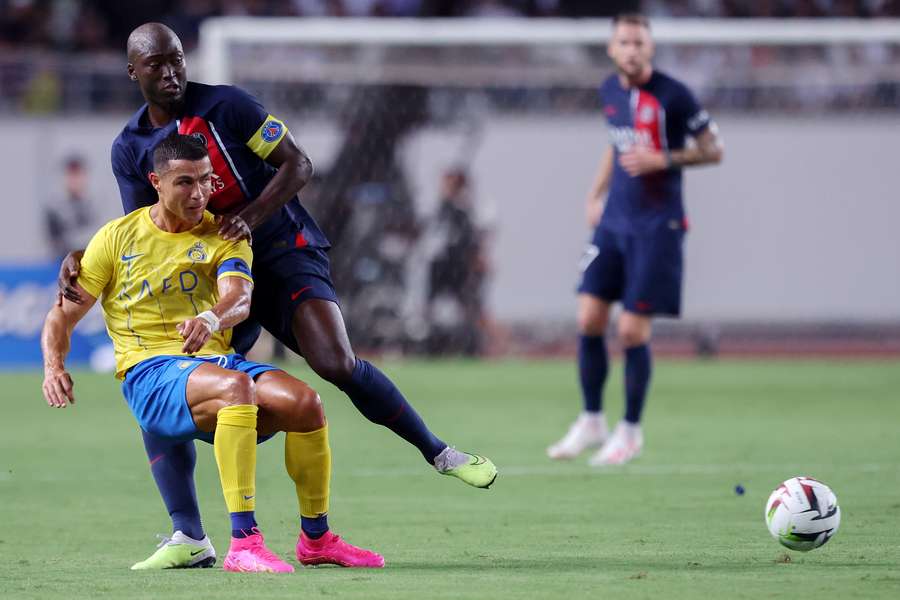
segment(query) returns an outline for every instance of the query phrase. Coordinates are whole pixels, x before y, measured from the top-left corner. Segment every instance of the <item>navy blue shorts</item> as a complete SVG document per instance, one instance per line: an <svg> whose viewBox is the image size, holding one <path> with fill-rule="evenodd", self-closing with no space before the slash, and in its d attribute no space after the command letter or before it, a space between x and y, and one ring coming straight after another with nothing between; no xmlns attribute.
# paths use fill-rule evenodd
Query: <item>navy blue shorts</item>
<svg viewBox="0 0 900 600"><path fill-rule="evenodd" d="M625 309L635 314L680 316L683 266L683 249L684 231L667 229L648 235L637 235L612 231L597 227L592 242L587 248L581 264L583 275L577 291L598 297L608 302L622 301Z"/></svg>
<svg viewBox="0 0 900 600"><path fill-rule="evenodd" d="M298 305L307 300L320 299L337 303L337 295L331 280L329 259L325 249L309 246L293 223L285 222L264 240L253 242L253 267L254 287L250 317L233 329L232 345L239 354L248 352L264 328L295 353L300 354L291 326L293 315Z"/></svg>
<svg viewBox="0 0 900 600"><path fill-rule="evenodd" d="M237 354L211 356L159 356L144 360L127 371L122 386L123 395L129 407L143 430L155 436L180 441L196 439L212 443L215 434L199 430L194 423L186 398L186 388L190 374L199 366L208 362L227 369L243 372L255 380L262 373L279 369L271 365L249 361ZM258 443L269 439L272 435L258 436Z"/></svg>

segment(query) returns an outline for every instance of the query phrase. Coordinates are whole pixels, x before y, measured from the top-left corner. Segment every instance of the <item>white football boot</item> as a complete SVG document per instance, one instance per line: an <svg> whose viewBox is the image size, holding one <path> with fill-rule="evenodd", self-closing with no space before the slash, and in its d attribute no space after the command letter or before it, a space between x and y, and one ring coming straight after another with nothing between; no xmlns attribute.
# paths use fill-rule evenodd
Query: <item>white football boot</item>
<svg viewBox="0 0 900 600"><path fill-rule="evenodd" d="M597 467L604 466L622 465L639 456L643 446L643 437L640 424L632 424L623 420L617 426L609 440L596 454L589 459L589 465Z"/></svg>
<svg viewBox="0 0 900 600"><path fill-rule="evenodd" d="M576 457L587 449L601 446L606 440L608 436L608 428L603 413L593 413L583 412L570 427L565 436L556 443L547 448L547 455L554 460L572 459Z"/></svg>

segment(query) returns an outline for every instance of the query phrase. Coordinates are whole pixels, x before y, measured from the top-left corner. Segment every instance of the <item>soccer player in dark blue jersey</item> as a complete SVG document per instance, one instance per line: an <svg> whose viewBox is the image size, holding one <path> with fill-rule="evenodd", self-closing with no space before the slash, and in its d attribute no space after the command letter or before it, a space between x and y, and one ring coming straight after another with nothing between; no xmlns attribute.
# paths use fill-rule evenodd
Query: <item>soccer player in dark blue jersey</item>
<svg viewBox="0 0 900 600"><path fill-rule="evenodd" d="M679 316L681 308L682 246L687 227L682 196L682 168L720 162L723 156L716 126L684 84L654 69L651 62L654 49L648 21L643 15L629 14L615 18L607 52L618 70L601 85L601 98L611 143L603 156L587 201L587 220L595 230L582 263L583 275L578 291L579 370L584 410L563 438L547 449L551 459L572 459L588 448L601 447L589 462L595 466L623 464L639 455L644 444L640 423L651 374L651 322L653 315ZM610 437L602 410L602 393L609 365L605 337L612 303L621 302L624 308L618 321L618 335L625 352L625 415Z"/></svg>
<svg viewBox="0 0 900 600"><path fill-rule="evenodd" d="M170 28L158 23L147 23L134 30L128 38L128 74L139 86L146 102L132 117L112 145L112 165L126 213L155 202L155 192L147 176L152 169L152 149L173 131L194 136L207 145L214 172L209 210L220 217L220 235L227 240L252 237L254 288L250 319L235 328L232 344L241 355L249 350L260 333L260 325L303 358L318 375L340 388L368 420L387 427L416 447L439 473L454 476L475 487L488 487L496 476L496 467L486 458L454 450L434 435L392 382L377 368L353 353L331 281L327 251L330 244L296 196L312 175L311 161L296 143L284 122L272 115L244 90L230 86L209 86L187 80L185 57L180 40ZM172 442L144 432L144 440L154 476L173 521L173 528L197 540L204 536L192 480L196 453L192 442ZM81 301L73 284L79 271L80 252L65 259L60 271L61 294L75 302Z"/></svg>

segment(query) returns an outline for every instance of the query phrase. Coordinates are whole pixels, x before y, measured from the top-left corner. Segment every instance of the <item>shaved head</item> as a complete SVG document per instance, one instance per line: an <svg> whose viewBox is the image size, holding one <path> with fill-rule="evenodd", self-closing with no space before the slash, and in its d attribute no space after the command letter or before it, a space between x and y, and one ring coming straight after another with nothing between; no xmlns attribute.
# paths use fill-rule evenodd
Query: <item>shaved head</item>
<svg viewBox="0 0 900 600"><path fill-rule="evenodd" d="M187 83L186 61L182 44L176 33L164 24L156 22L150 22L141 25L132 31L127 40L128 74L130 79L137 82L145 99L151 108L150 119L158 125L166 123L183 108L184 99Z"/></svg>
<svg viewBox="0 0 900 600"><path fill-rule="evenodd" d="M127 40L127 55L129 62L133 62L139 57L160 53L169 48L176 47L182 51L182 44L176 33L166 25L156 22L150 22L141 25L132 31Z"/></svg>

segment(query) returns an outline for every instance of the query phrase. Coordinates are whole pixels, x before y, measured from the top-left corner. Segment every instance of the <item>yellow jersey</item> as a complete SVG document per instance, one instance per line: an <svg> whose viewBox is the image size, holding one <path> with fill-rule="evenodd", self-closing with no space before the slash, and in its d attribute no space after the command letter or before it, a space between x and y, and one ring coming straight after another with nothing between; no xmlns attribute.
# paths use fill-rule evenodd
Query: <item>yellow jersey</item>
<svg viewBox="0 0 900 600"><path fill-rule="evenodd" d="M212 308L219 300L217 281L225 277L239 277L253 281L250 269L252 254L247 241L226 241L218 236L218 227L212 214L207 211L198 225L189 231L173 233L163 231L151 220L149 206L105 224L89 242L82 259L78 282L85 291L100 299L106 325L115 349L117 377L121 379L130 367L148 358L163 355L182 355L183 340L175 326ZM198 354L209 355L232 353L230 329L215 332Z"/></svg>

